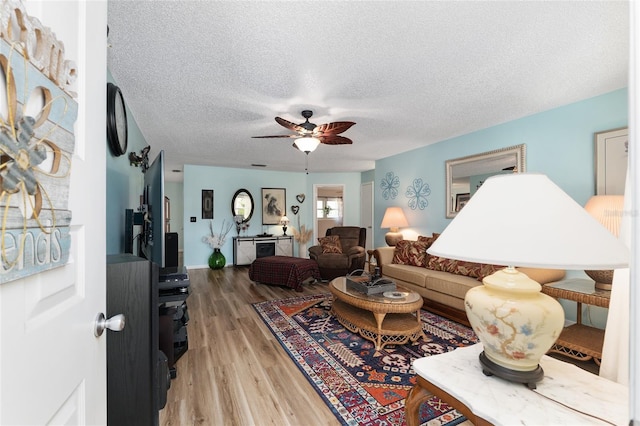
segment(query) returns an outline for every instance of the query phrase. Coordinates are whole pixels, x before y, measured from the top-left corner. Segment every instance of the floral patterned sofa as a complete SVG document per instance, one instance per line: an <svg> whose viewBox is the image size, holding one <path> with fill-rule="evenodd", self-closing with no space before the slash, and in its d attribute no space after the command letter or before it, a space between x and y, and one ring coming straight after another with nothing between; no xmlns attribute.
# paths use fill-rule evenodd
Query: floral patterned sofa
<svg viewBox="0 0 640 426"><path fill-rule="evenodd" d="M464 298L468 289L482 284L482 279L505 266L483 264L454 260L430 255L425 252L440 234L434 234L430 237L419 236L417 241L409 240L402 240L394 247L379 247L374 252L374 256L383 276L393 279L398 285L419 293L424 299L424 307L433 312L462 323L469 324L464 307ZM534 268L517 268L540 284L561 280L565 274L564 270L539 269Z"/></svg>

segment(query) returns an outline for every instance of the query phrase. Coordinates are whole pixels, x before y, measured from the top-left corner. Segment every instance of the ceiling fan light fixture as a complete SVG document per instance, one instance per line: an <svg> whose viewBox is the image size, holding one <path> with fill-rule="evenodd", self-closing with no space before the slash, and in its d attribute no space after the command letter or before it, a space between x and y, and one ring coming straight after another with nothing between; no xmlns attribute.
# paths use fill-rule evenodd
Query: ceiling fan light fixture
<svg viewBox="0 0 640 426"><path fill-rule="evenodd" d="M321 143L319 139L314 137L303 137L295 140L294 145L300 150L306 153L313 152L318 146Z"/></svg>

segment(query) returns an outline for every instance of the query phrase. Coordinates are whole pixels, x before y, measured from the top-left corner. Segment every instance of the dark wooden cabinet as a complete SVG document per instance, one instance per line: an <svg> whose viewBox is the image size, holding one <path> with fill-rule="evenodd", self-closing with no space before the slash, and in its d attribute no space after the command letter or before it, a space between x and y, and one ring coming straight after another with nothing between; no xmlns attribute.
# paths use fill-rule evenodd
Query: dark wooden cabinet
<svg viewBox="0 0 640 426"><path fill-rule="evenodd" d="M111 425L158 425L159 410L164 404L169 383L166 359L159 349L158 282L158 266L147 260L130 254L108 255L107 262L107 318L120 314L125 314L125 328L119 332L107 332L107 422Z"/></svg>

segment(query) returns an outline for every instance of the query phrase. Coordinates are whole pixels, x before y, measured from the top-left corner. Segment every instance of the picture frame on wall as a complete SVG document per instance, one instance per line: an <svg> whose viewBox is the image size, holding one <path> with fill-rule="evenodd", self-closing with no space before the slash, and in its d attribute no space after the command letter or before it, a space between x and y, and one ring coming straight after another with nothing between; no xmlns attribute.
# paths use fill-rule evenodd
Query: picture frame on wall
<svg viewBox="0 0 640 426"><path fill-rule="evenodd" d="M628 161L628 127L594 133L595 138L596 180L596 195L624 195L624 191Z"/></svg>
<svg viewBox="0 0 640 426"><path fill-rule="evenodd" d="M202 219L213 219L214 217L213 213L214 209L214 190L206 190L202 189Z"/></svg>
<svg viewBox="0 0 640 426"><path fill-rule="evenodd" d="M283 188L261 188L262 210L262 225L278 225L282 216L286 215L286 190Z"/></svg>
<svg viewBox="0 0 640 426"><path fill-rule="evenodd" d="M458 193L460 194L456 194L456 204L455 211L458 212L464 207L469 200L470 198L470 193Z"/></svg>

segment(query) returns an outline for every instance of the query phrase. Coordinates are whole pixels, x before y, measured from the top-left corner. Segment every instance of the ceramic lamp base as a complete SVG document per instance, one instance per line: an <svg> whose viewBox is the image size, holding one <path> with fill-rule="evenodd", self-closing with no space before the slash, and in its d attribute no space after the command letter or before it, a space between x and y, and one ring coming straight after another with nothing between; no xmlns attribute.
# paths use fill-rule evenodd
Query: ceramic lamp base
<svg viewBox="0 0 640 426"><path fill-rule="evenodd" d="M400 232L387 232L385 235L385 240L389 247L390 246L396 246L397 243L403 239L403 234Z"/></svg>
<svg viewBox="0 0 640 426"><path fill-rule="evenodd" d="M470 324L485 348L481 361L484 371L506 379L531 385L542 372L538 372L540 358L550 349L560 334L564 324L564 310L556 300L540 292L542 286L514 268L508 267L484 278L483 285L468 290L465 297L465 308Z"/></svg>
<svg viewBox="0 0 640 426"><path fill-rule="evenodd" d="M502 366L492 361L486 356L484 351L479 355L479 359L482 366L483 372L486 376L490 376L494 375L508 381L526 384L529 389L536 389L536 383L544 377L543 369L538 365L536 369L531 371L526 371L512 370Z"/></svg>

